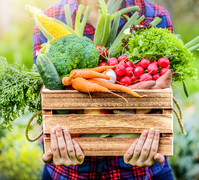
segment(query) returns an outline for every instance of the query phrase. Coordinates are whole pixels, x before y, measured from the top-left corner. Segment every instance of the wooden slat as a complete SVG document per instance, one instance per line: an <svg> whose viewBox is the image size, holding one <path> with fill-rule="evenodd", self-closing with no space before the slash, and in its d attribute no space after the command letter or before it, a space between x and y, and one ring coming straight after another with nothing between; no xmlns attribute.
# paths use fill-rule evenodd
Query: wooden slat
<svg viewBox="0 0 199 180"><path fill-rule="evenodd" d="M83 151L86 157L87 156L123 156L132 143L137 139L135 138L74 138L79 144ZM169 155L173 155L173 142L172 137L161 137L160 139L159 148L158 152L164 155L171 156ZM44 137L45 149L45 151L48 151L50 148L50 138L48 137Z"/></svg>
<svg viewBox="0 0 199 180"><path fill-rule="evenodd" d="M95 93L91 94L91 99L88 94L84 93L80 93L74 90L60 91L42 91L42 109L46 110L49 109L167 109L172 108L173 105L172 100L172 91L173 90L170 89L166 90L137 90L136 92L140 94L141 95L145 95L145 97L139 98L134 97L128 94L120 92L116 92L121 96L125 97L128 102L127 104L122 98L119 98L111 94L107 93Z"/></svg>
<svg viewBox="0 0 199 180"><path fill-rule="evenodd" d="M129 115L121 114L104 114L106 115L101 114L97 115L87 114L80 114L78 115L44 115L43 120L43 127L44 133L49 133L52 128L59 126L63 129L68 129L71 134L81 133L79 134L100 133L141 133L145 130L152 128L159 129L160 133L172 133L172 114L138 114L140 115L134 114Z"/></svg>

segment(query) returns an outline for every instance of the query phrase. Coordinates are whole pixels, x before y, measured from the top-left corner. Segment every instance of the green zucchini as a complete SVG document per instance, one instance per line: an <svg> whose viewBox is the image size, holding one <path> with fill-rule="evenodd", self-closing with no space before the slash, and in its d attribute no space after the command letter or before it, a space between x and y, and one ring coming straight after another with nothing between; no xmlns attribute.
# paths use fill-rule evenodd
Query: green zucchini
<svg viewBox="0 0 199 180"><path fill-rule="evenodd" d="M57 71L52 62L45 54L39 54L36 61L37 69L39 73L40 74L46 89L53 90L63 90L63 85L60 76L59 76Z"/></svg>

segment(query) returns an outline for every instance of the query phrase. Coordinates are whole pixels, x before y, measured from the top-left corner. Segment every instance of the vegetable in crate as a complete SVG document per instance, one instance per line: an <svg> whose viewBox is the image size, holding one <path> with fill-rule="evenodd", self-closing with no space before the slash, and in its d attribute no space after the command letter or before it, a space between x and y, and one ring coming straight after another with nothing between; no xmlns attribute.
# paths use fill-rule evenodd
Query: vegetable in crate
<svg viewBox="0 0 199 180"><path fill-rule="evenodd" d="M55 41L55 42L50 48L47 54L48 57L50 58L58 72L59 75L62 76L68 74L71 70L75 69L90 68L96 67L98 65L99 55L100 55L94 44L91 40L86 37L79 37L75 35L69 35L61 38Z"/></svg>
<svg viewBox="0 0 199 180"><path fill-rule="evenodd" d="M36 65L37 63L37 69L40 74L44 84L47 89L52 90L63 90L63 87L61 79L57 72L57 71L52 62L45 54L39 54L37 58Z"/></svg>
<svg viewBox="0 0 199 180"><path fill-rule="evenodd" d="M192 78L196 75L196 71L193 67L192 69L192 64L194 60L193 54L185 47L183 41L176 36L176 35L171 33L169 30L160 28L156 28L152 27L151 29L139 30L135 32L135 31L131 34L127 41L128 41L128 48L127 50L130 55L130 59L133 60L137 60L138 57L148 58L149 59L155 56L157 60L160 58L165 57L169 58L170 62L171 69L173 69L175 73L173 77L174 80L182 80L188 77Z"/></svg>

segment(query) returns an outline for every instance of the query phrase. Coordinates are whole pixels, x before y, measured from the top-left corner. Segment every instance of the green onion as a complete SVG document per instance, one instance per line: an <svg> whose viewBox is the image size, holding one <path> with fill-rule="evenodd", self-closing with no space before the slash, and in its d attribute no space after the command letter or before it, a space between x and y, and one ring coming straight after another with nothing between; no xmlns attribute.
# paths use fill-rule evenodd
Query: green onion
<svg viewBox="0 0 199 180"><path fill-rule="evenodd" d="M109 0L107 3L107 9L110 14L110 9L114 6L115 0Z"/></svg>
<svg viewBox="0 0 199 180"><path fill-rule="evenodd" d="M106 4L104 0L99 0L99 5L101 9L103 15L106 15L107 13L107 8Z"/></svg>
<svg viewBox="0 0 199 180"><path fill-rule="evenodd" d="M153 26L156 26L163 20L159 17L155 17L151 23L149 23Z"/></svg>
<svg viewBox="0 0 199 180"><path fill-rule="evenodd" d="M198 50L199 46L199 43L189 48L189 51L193 51Z"/></svg>
<svg viewBox="0 0 199 180"><path fill-rule="evenodd" d="M117 54L119 49L122 45L122 39L128 36L129 35L127 35L123 33L126 29L131 27L136 21L139 16L139 13L137 12L136 11L133 15L127 22L124 26L115 40L109 49L110 55L111 57L115 57Z"/></svg>
<svg viewBox="0 0 199 180"><path fill-rule="evenodd" d="M64 6L65 16L67 25L72 29L73 29L72 21L70 9L69 5L68 4Z"/></svg>
<svg viewBox="0 0 199 180"><path fill-rule="evenodd" d="M79 34L79 33L81 26L81 18L83 11L85 7L84 5L80 4L79 6L75 20L75 32Z"/></svg>
<svg viewBox="0 0 199 180"><path fill-rule="evenodd" d="M84 16L82 21L80 30L79 31L80 36L83 36L84 32L85 26L88 20L88 18L92 9L92 7L91 6L87 6L85 11Z"/></svg>
<svg viewBox="0 0 199 180"><path fill-rule="evenodd" d="M104 30L104 25L106 21L106 15L103 15L101 14L98 21L96 29L94 36L94 40L95 46L101 45L102 42L101 42Z"/></svg>
<svg viewBox="0 0 199 180"><path fill-rule="evenodd" d="M109 37L108 41L106 45L106 47L108 47L112 44L115 39L117 35L119 24L121 16L120 13L116 13L112 27Z"/></svg>
<svg viewBox="0 0 199 180"><path fill-rule="evenodd" d="M102 38L102 44L101 45L105 46L108 40L110 33L111 26L112 16L107 14L106 19L106 21L104 31Z"/></svg>
<svg viewBox="0 0 199 180"><path fill-rule="evenodd" d="M121 4L123 0L117 0L114 4L110 9L110 13L113 14L114 14L117 9L118 9Z"/></svg>
<svg viewBox="0 0 199 180"><path fill-rule="evenodd" d="M119 37L120 35L121 37L123 33L124 35L123 31L124 33L124 29L125 30L133 25L136 21L139 16L139 13L137 12L136 11L133 15L126 23L123 27L118 36Z"/></svg>
<svg viewBox="0 0 199 180"><path fill-rule="evenodd" d="M125 8L121 10L118 11L118 13L122 14L120 15L134 11L140 11L140 10L139 6L130 6L132 7Z"/></svg>
<svg viewBox="0 0 199 180"><path fill-rule="evenodd" d="M145 15L142 15L134 24L134 25L138 25L145 19Z"/></svg>
<svg viewBox="0 0 199 180"><path fill-rule="evenodd" d="M185 47L190 48L194 46L195 44L199 43L199 36L198 36L189 42L185 44Z"/></svg>

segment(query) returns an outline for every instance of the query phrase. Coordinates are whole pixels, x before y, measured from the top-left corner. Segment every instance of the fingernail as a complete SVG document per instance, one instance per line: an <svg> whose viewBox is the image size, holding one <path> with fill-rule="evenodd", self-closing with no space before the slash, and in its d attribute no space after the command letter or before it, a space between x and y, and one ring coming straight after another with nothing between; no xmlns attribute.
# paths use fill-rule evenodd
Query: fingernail
<svg viewBox="0 0 199 180"><path fill-rule="evenodd" d="M48 153L53 154L50 148L48 151Z"/></svg>
<svg viewBox="0 0 199 180"><path fill-rule="evenodd" d="M51 129L51 133L54 134L55 134L55 129Z"/></svg>
<svg viewBox="0 0 199 180"><path fill-rule="evenodd" d="M56 130L60 131L58 130L61 130L61 127L59 126L57 126L56 129Z"/></svg>
<svg viewBox="0 0 199 180"><path fill-rule="evenodd" d="M154 129L152 127L150 130L150 134L154 134Z"/></svg>
<svg viewBox="0 0 199 180"><path fill-rule="evenodd" d="M68 130L64 130L64 132L67 136L69 133L69 131Z"/></svg>
<svg viewBox="0 0 199 180"><path fill-rule="evenodd" d="M155 154L154 158L157 159L159 158L159 153Z"/></svg>
<svg viewBox="0 0 199 180"><path fill-rule="evenodd" d="M145 129L143 132L144 136L145 135L148 133Z"/></svg>
<svg viewBox="0 0 199 180"><path fill-rule="evenodd" d="M159 130L155 130L155 135L158 135L159 137Z"/></svg>

